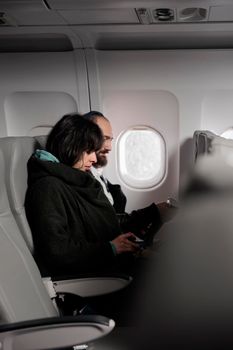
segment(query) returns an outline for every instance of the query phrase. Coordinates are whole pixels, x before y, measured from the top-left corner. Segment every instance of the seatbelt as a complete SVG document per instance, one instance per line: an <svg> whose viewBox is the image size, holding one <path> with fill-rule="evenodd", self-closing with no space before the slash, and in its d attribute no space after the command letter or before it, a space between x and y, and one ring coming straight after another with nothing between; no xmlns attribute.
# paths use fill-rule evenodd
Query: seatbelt
<svg viewBox="0 0 233 350"><path fill-rule="evenodd" d="M56 301L57 294L55 288L54 289L54 284L51 278L52 277L45 277L43 278L42 279L42 280L49 295L49 296L53 303L55 307L59 314L59 311Z"/></svg>

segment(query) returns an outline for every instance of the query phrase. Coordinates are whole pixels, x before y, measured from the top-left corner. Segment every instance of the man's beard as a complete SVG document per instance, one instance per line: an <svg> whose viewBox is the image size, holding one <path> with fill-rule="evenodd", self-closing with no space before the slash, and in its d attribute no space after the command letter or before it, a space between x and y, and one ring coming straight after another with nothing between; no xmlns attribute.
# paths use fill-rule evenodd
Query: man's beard
<svg viewBox="0 0 233 350"><path fill-rule="evenodd" d="M97 159L97 161L94 165L95 168L98 168L106 166L108 161L107 158L108 157L104 154L97 153L96 155ZM107 155L107 152L106 153Z"/></svg>

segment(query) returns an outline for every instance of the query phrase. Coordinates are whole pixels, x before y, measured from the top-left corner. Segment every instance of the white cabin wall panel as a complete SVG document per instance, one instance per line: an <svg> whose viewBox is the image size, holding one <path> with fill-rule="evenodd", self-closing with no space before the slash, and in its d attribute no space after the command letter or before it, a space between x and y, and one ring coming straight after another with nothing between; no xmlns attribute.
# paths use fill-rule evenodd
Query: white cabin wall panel
<svg viewBox="0 0 233 350"><path fill-rule="evenodd" d="M180 188L181 192L186 183L194 164L194 155L193 134L194 130L200 129L201 121L202 109L202 105L195 102L203 100L203 92L199 90L193 89L195 90L190 89L186 91L177 91L176 96L179 103L180 137L179 143L180 151L180 176L179 174L180 182Z"/></svg>
<svg viewBox="0 0 233 350"><path fill-rule="evenodd" d="M63 92L37 91L32 92L25 91L23 92L16 92L6 97L5 104L6 121L8 133L11 136L25 136L23 135L31 136L43 134L47 134L60 117L68 113L77 112L77 104L71 95Z"/></svg>
<svg viewBox="0 0 233 350"><path fill-rule="evenodd" d="M139 23L138 17L134 8L127 9L107 9L77 10L71 9L73 10L62 10L58 11L62 17L66 20L66 22L72 25L77 24L84 24L82 25L91 24L113 24L117 23L117 24L121 23L125 24L126 23Z"/></svg>
<svg viewBox="0 0 233 350"><path fill-rule="evenodd" d="M9 106L10 96L15 93L20 92L62 92L71 96L76 103L78 111L83 112L89 108L89 101L85 59L82 52L77 52L33 53L8 53L0 55L0 73L1 77L0 88L0 105L4 107L1 116L1 123L7 126L7 113L10 109ZM40 124L40 113L37 105L31 117L34 120L35 126ZM11 130L6 130L3 126L0 136L11 135ZM27 132L27 122L25 119L25 135ZM57 115L58 120L63 115ZM47 122L54 122L53 118ZM47 107L52 108L51 105Z"/></svg>
<svg viewBox="0 0 233 350"><path fill-rule="evenodd" d="M1 89L0 92L0 137L3 137L7 135L7 130L5 114L4 105L4 98L2 98L1 93Z"/></svg>
<svg viewBox="0 0 233 350"><path fill-rule="evenodd" d="M180 168L180 180L193 164L192 141L193 132L198 129L202 128L207 117L203 108L203 102L208 94L212 91L223 89L228 90L233 90L233 51L229 50L167 50L165 51L96 51L95 54L97 62L98 71L96 75L99 79L96 83L96 89L100 88L99 92L100 108L104 113L111 109L110 107L106 108L106 103L120 92L127 95L127 91L141 91L141 104L151 111L156 118L156 108L153 102L149 106L143 103L143 91L154 91L161 90L169 92L174 95L177 99L179 107L179 136L180 156L181 164L176 166ZM167 188L162 191L158 189L154 193L159 200L165 199L168 191L174 196L174 187L178 191L179 183L174 172L173 182ZM117 134L114 129L115 138L120 129L124 129L127 118L127 106L125 106L125 118L114 115L118 122L114 119L114 128L117 129ZM115 163L112 154L106 173L113 182L120 182L114 169ZM229 117L223 114L219 119L219 112L213 113L213 120L217 118L223 129L229 124ZM137 195L134 194L130 197L128 209L133 209L132 204ZM121 101L119 100L114 102L114 108L121 108ZM176 149L171 148L169 152L176 153ZM128 110L132 110L130 104L133 101L129 101ZM144 116L142 112L141 120L143 124ZM107 115L111 121L113 115ZM179 157L175 156L176 162ZM166 123L165 119L162 123ZM187 152L188 148L190 153ZM149 202L149 196L147 196Z"/></svg>
<svg viewBox="0 0 233 350"><path fill-rule="evenodd" d="M208 93L203 100L202 113L203 116L201 129L209 130L217 134L221 134L222 133L229 128L233 126L233 90L215 90Z"/></svg>
<svg viewBox="0 0 233 350"><path fill-rule="evenodd" d="M179 161L178 157L179 133L179 121L178 102L175 96L166 91L150 91L145 90L129 91L115 91L103 101L103 113L110 118L114 134L116 136L112 151L109 157L109 165L106 169L105 173L109 178L114 179L112 182L121 183L123 190L127 197L127 207L136 209L148 205L148 203L157 202L171 195L177 197L177 186L179 179L179 174L178 167ZM166 175L162 182L154 188L138 190L126 185L123 180L119 177L119 171L115 157L116 151L117 136L123 131L128 130L133 126L139 126L141 125L150 126L160 133L165 141L166 145Z"/></svg>
<svg viewBox="0 0 233 350"><path fill-rule="evenodd" d="M212 78L207 73L210 63L206 52L200 51L151 51L115 52L98 51L99 72L102 100L112 90L133 90L137 89L162 90L169 91L178 97L178 101L183 100L180 109L184 111L184 115L180 114L180 133L181 141L187 137L191 136L193 130L189 125L190 120L192 126L200 127L200 115L196 115L197 109L200 111L201 105L197 108L196 94L199 99L206 90L213 86ZM204 92L200 93L201 89Z"/></svg>
<svg viewBox="0 0 233 350"><path fill-rule="evenodd" d="M102 104L101 97L100 92L101 94L100 80L98 66L97 55L96 57L97 51L91 49L86 49L85 52L87 66L88 72L89 90L90 102L90 110L102 111Z"/></svg>
<svg viewBox="0 0 233 350"><path fill-rule="evenodd" d="M81 113L86 113L90 108L90 104L89 87L87 73L86 57L84 51L79 49L75 49L77 50L74 50L74 58L75 70L77 89L77 97L78 111Z"/></svg>

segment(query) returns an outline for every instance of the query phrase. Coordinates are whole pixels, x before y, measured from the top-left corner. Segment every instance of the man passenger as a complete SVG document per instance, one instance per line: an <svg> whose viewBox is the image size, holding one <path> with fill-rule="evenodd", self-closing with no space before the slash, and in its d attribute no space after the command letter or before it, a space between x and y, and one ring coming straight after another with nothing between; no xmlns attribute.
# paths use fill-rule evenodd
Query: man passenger
<svg viewBox="0 0 233 350"><path fill-rule="evenodd" d="M123 232L131 231L141 238L148 240L148 244L152 243L151 241L154 235L159 229L164 221L167 221L167 216L169 216L171 210L168 204L164 202L157 204L153 203L145 208L132 211L129 215L125 210L127 200L119 184L111 184L111 182L103 176L103 168L107 165L108 161L107 156L111 152L113 136L112 129L110 122L102 113L96 111L92 111L85 114L84 117L91 120L99 126L102 131L104 138L103 146L97 154L97 161L91 169L93 175L101 184L105 194L116 211Z"/></svg>

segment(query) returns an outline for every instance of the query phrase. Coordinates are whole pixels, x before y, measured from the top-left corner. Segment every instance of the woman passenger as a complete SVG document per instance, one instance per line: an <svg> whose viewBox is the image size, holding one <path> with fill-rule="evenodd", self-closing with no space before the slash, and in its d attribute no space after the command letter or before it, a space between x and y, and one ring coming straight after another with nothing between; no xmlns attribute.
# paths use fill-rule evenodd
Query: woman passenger
<svg viewBox="0 0 233 350"><path fill-rule="evenodd" d="M90 168L96 161L96 152L102 147L103 137L101 131L97 125L77 114L64 115L55 125L48 136L45 150L37 150L28 161L28 188L25 203L26 213L33 237L35 250L35 258L41 271L42 275L48 275L57 276L99 271L117 270L120 264L121 256L132 256L138 249L138 245L131 241L132 233L121 234L121 232L115 212L105 195L99 182L94 179L90 172Z"/></svg>

